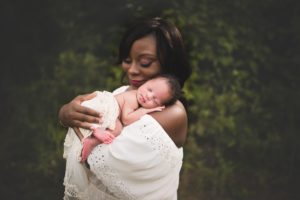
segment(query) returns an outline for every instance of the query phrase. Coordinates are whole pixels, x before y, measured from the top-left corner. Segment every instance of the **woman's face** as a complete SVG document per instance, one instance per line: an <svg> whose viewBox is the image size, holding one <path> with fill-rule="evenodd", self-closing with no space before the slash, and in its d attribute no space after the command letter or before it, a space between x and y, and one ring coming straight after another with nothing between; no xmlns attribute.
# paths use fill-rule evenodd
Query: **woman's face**
<svg viewBox="0 0 300 200"><path fill-rule="evenodd" d="M129 57L122 61L122 65L123 69L128 77L129 83L132 89L136 89L144 83L149 79L154 77L160 73L161 67L157 57L156 50L156 41L154 35L149 35L135 41L132 46L130 52Z"/></svg>

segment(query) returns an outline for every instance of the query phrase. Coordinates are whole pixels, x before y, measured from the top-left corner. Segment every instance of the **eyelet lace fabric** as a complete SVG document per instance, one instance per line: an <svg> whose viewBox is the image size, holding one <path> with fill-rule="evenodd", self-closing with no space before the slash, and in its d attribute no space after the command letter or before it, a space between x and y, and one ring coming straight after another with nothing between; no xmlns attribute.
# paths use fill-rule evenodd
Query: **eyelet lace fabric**
<svg viewBox="0 0 300 200"><path fill-rule="evenodd" d="M119 174L117 170L113 169L108 163L107 165L107 160L106 158L108 153L106 152L104 143L103 145L99 145L92 153L89 157L88 160L89 165L90 163L91 171L95 173L96 177L105 185L109 192L111 194L115 196L119 199L136 199L135 197L130 191L127 186L125 181L123 181Z"/></svg>
<svg viewBox="0 0 300 200"><path fill-rule="evenodd" d="M91 170L103 183L117 198L126 200L129 199L176 199L179 180L179 173L181 168L183 155L182 150L177 148L173 142L156 121L150 115L146 115L138 121L124 128L121 134L116 138L112 144L108 145L103 144L96 147L89 156L88 161Z"/></svg>
<svg viewBox="0 0 300 200"><path fill-rule="evenodd" d="M64 156L66 159L66 172L64 181L65 189L65 200L77 199L94 200L98 199L109 200L115 200L119 199L126 200L152 200L156 199L165 200L176 200L179 181L179 174L182 164L183 152L182 147L178 149L171 139L155 119L149 115L145 115L139 120L124 128L119 136L114 139L113 143L109 144L101 144L94 148L87 160L90 167L88 170L85 165L78 162L78 149L81 149L81 143L72 129L69 129L64 145L65 149Z"/></svg>
<svg viewBox="0 0 300 200"><path fill-rule="evenodd" d="M161 128L159 124L153 118L148 115L144 118L148 119L146 123L140 124L137 127L139 131L138 132L141 136L145 138L148 145L151 146L152 150L157 152L160 156L171 168L175 167L178 163L179 162L181 162L181 155L177 154L178 150L174 143L173 142L166 133L164 134L161 133L165 131L161 129Z"/></svg>

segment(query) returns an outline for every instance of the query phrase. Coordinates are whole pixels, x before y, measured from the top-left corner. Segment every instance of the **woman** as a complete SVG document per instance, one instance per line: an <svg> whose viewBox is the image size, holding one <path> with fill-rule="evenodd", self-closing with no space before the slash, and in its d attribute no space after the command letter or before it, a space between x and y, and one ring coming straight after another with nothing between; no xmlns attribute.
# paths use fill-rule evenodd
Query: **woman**
<svg viewBox="0 0 300 200"><path fill-rule="evenodd" d="M173 105L166 107L162 112L156 112L146 115L139 120L124 128L119 137L110 145L99 145L92 152L88 158L87 163L90 169L78 169L77 186L66 191L65 198L70 200L71 197L93 199L177 199L177 191L182 160L182 147L186 138L188 124L186 110L179 100ZM116 90L115 94L129 90L136 89L149 79L161 74L170 74L176 77L182 87L190 74L190 70L180 32L175 26L160 18L156 18L139 23L126 32L119 46L119 61L129 81L129 86L124 86ZM79 96L61 108L59 114L59 118L64 125L71 127L78 132L78 127L89 129L92 123L101 123L101 116L96 111L80 106L81 102L93 98L93 94ZM65 156L68 164L68 159L72 159L72 147L66 144ZM68 174L64 180L68 179Z"/></svg>

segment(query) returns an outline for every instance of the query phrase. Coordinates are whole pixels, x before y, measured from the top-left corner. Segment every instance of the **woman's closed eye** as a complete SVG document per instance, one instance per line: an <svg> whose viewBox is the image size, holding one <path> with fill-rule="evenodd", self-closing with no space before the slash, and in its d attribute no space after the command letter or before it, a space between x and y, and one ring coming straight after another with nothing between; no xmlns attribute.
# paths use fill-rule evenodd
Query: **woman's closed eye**
<svg viewBox="0 0 300 200"><path fill-rule="evenodd" d="M148 62L146 63L141 63L140 65L145 68L149 67L152 63L153 62Z"/></svg>
<svg viewBox="0 0 300 200"><path fill-rule="evenodd" d="M142 57L139 61L141 67L142 67L146 68L151 66L154 61L155 63L156 59L154 58Z"/></svg>
<svg viewBox="0 0 300 200"><path fill-rule="evenodd" d="M128 59L124 59L123 62L127 64L130 64L131 63L131 59L127 58Z"/></svg>

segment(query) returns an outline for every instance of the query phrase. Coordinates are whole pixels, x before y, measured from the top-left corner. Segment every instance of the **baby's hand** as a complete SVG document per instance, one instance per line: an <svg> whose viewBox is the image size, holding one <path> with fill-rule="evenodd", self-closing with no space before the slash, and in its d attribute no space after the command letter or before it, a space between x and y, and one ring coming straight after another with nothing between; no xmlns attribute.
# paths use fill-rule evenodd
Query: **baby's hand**
<svg viewBox="0 0 300 200"><path fill-rule="evenodd" d="M166 107L164 106L159 106L154 108L148 109L149 114L150 112L159 111L160 112L161 111Z"/></svg>

